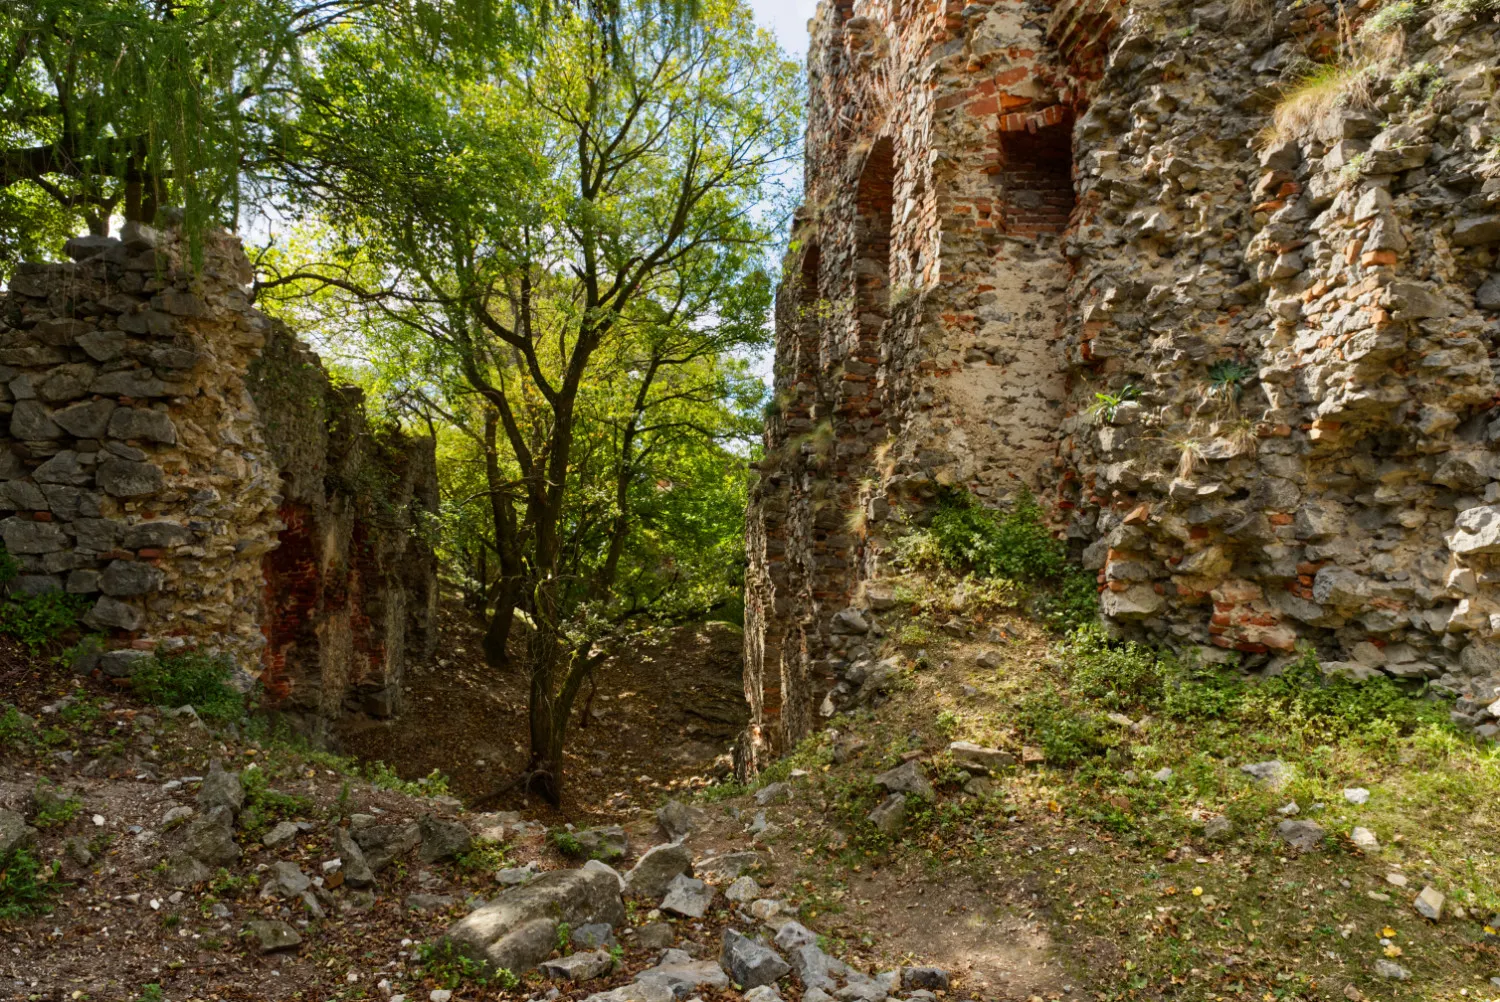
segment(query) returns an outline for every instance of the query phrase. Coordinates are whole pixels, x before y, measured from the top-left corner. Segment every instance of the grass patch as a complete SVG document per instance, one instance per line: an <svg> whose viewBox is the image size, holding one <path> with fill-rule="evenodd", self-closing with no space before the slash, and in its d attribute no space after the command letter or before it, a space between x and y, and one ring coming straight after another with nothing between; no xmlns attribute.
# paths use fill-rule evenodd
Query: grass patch
<svg viewBox="0 0 1500 1002"><path fill-rule="evenodd" d="M245 710L244 697L229 684L233 669L225 659L195 652L172 656L158 656L143 661L135 669L131 679L132 688L138 696L159 705L174 707L192 705L202 718L228 722L243 716Z"/></svg>

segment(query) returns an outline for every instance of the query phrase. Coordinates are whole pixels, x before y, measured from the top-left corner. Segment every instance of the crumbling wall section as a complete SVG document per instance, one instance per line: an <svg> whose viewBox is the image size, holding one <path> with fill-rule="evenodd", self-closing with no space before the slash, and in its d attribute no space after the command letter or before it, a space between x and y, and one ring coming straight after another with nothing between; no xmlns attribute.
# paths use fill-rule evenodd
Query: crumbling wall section
<svg viewBox="0 0 1500 1002"><path fill-rule="evenodd" d="M0 439L0 536L22 570L13 587L31 592L66 591L86 606L82 623L107 639L101 656L86 655L78 667L125 679L139 658L191 649L225 656L249 679L263 680L268 703L330 717L349 705L389 711L405 655L430 649L434 572L431 550L417 531L421 511L436 510L432 444L371 427L354 392L333 387L313 354L251 304L245 289L253 273L236 239L209 233L197 264L178 234L130 224L119 239L82 236L67 243L70 262L20 265L0 301L0 407L7 432ZM330 591L346 595L347 627L325 616Z"/></svg>
<svg viewBox="0 0 1500 1002"><path fill-rule="evenodd" d="M1271 672L1309 645L1334 674L1419 680L1457 697L1455 718L1493 734L1500 631L1500 432L1492 430L1500 289L1500 165L1495 156L1500 29L1493 17L1434 5L1393 35L1359 33L1374 4L1074 0L889 5L857 2L821 6L813 24L807 187L778 308L777 403L751 511L746 683L755 711L743 765L806 734L828 689L859 667L889 596L879 583L887 541L921 521L944 485L960 486L1001 507L1022 487L1035 491L1099 582L1104 620L1118 631ZM1307 105L1272 130L1278 100L1316 64L1347 63L1337 102Z"/></svg>

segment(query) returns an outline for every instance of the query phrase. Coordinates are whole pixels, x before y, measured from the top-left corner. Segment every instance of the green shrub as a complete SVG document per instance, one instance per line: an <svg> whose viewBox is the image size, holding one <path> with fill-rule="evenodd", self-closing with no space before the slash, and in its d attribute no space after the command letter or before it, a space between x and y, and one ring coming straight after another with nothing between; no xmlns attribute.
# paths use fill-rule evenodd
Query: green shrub
<svg viewBox="0 0 1500 1002"><path fill-rule="evenodd" d="M1361 30L1361 34L1385 34L1400 28L1409 28L1420 22L1425 15L1426 2L1415 0L1398 0L1398 2L1389 3L1366 20Z"/></svg>
<svg viewBox="0 0 1500 1002"><path fill-rule="evenodd" d="M60 863L54 862L50 867L41 863L27 849L17 849L0 859L0 920L12 920L35 914L43 914L51 911L51 899L60 892L62 885L55 879L60 871Z"/></svg>
<svg viewBox="0 0 1500 1002"><path fill-rule="evenodd" d="M1391 679L1381 678L1359 681L1322 675L1315 652L1308 651L1280 674L1248 690L1244 699L1244 715L1303 724L1333 736L1349 736L1372 732L1390 732L1408 734L1423 726L1447 725L1447 711L1436 702L1415 699Z"/></svg>
<svg viewBox="0 0 1500 1002"><path fill-rule="evenodd" d="M1162 700L1165 679L1176 667L1171 655L1134 642L1122 643L1110 641L1102 627L1092 626L1076 630L1061 647L1061 653L1075 689L1081 695L1111 710L1154 709Z"/></svg>
<svg viewBox="0 0 1500 1002"><path fill-rule="evenodd" d="M15 747L22 747L35 744L38 739L35 723L15 707L8 704L0 715L0 745Z"/></svg>
<svg viewBox="0 0 1500 1002"><path fill-rule="evenodd" d="M233 668L222 658L196 652L172 656L157 656L143 662L135 668L131 683L137 695L156 704L174 707L191 704L202 718L219 720L232 720L244 715L244 697L229 685Z"/></svg>
<svg viewBox="0 0 1500 1002"><path fill-rule="evenodd" d="M244 830L256 836L274 821L287 820L300 816L305 817L312 815L314 804L309 798L282 793L269 787L267 777L264 770L257 768L242 771L241 780L245 795L245 807L238 821Z"/></svg>
<svg viewBox="0 0 1500 1002"><path fill-rule="evenodd" d="M1456 11L1476 16L1500 12L1500 0L1444 0L1438 5L1445 10Z"/></svg>
<svg viewBox="0 0 1500 1002"><path fill-rule="evenodd" d="M35 808L32 824L39 829L61 826L71 821L82 809L82 802L76 798L62 794L55 785L43 779L34 787L33 802Z"/></svg>
<svg viewBox="0 0 1500 1002"><path fill-rule="evenodd" d="M507 859L506 847L501 842L490 840L476 840L468 851L461 853L455 857L455 867L461 871L472 873L491 872L505 866Z"/></svg>
<svg viewBox="0 0 1500 1002"><path fill-rule="evenodd" d="M462 954L451 940L443 939L437 941L420 944L416 951L419 974L434 981L440 988L455 990L467 984L485 986L492 983L503 989L514 988L520 980L507 969L499 968L491 978L484 975L484 965Z"/></svg>
<svg viewBox="0 0 1500 1002"><path fill-rule="evenodd" d="M1039 746L1045 752L1047 764L1064 768L1078 765L1089 759L1104 755L1119 739L1096 714L1067 704L1054 689L1049 687L1026 696L1018 708L1016 719L1029 743Z"/></svg>
<svg viewBox="0 0 1500 1002"><path fill-rule="evenodd" d="M1042 520L1042 510L1030 493L1022 489L1017 496L1010 512L1002 514L983 508L968 493L950 492L943 499L931 527L944 563L955 569L971 570L980 576L1003 578L1026 583L1042 582L1059 577L1066 566L1066 552L1063 544L1053 538Z"/></svg>
<svg viewBox="0 0 1500 1002"><path fill-rule="evenodd" d="M12 637L27 647L35 655L40 649L77 625L78 619L89 605L86 598L56 590L33 595L11 595L0 602L0 634Z"/></svg>

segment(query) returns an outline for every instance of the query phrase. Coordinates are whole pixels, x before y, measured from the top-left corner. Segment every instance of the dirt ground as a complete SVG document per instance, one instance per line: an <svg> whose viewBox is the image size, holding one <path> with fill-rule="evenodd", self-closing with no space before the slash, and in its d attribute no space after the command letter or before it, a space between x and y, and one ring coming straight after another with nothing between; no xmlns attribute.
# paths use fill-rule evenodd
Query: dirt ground
<svg viewBox="0 0 1500 1002"><path fill-rule="evenodd" d="M563 804L557 810L518 789L485 806L490 810L522 810L548 825L567 821L579 825L619 822L659 805L666 796L682 796L727 772L729 747L748 719L741 681L741 632L729 623L687 625L609 657L598 669L595 688L585 687L574 713L568 749ZM461 608L449 607L442 612L443 643L432 662L408 670L404 712L393 720L347 717L336 731L343 750L362 759L386 761L405 779L418 779L436 769L449 777L453 792L467 802L491 793L520 774L527 763L526 684L519 672L490 669L481 654L481 625Z"/></svg>

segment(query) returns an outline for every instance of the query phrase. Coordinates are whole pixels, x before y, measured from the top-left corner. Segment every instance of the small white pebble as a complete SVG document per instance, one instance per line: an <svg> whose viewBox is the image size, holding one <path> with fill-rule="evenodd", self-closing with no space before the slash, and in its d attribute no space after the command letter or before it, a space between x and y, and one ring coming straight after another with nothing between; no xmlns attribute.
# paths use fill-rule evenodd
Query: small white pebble
<svg viewBox="0 0 1500 1002"><path fill-rule="evenodd" d="M104 827L106 819L102 814L96 814L92 816L92 823L98 827Z"/></svg>
<svg viewBox="0 0 1500 1002"><path fill-rule="evenodd" d="M152 898L149 902L149 907L153 910L159 910L161 906L160 899Z"/></svg>

